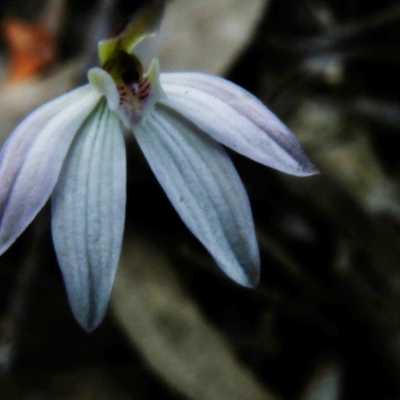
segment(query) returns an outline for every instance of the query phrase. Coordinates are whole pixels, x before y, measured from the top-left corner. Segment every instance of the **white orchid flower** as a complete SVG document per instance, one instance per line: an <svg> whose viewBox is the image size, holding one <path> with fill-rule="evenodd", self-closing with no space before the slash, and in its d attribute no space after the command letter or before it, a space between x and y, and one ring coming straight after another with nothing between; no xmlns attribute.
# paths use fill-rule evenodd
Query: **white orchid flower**
<svg viewBox="0 0 400 400"><path fill-rule="evenodd" d="M232 279L242 285L252 287L258 283L260 265L259 252L248 197L237 173L222 144L258 162L289 174L304 176L315 174L316 170L293 135L283 123L257 99L241 88L221 78L201 73L160 73L158 63L153 53L154 45L164 8L164 1L150 2L117 34L99 43L100 68L93 68L88 72L89 83L42 106L26 118L7 139L0 153L0 253L5 252L30 223L51 196L53 241L73 313L83 328L91 332L102 320L107 308L121 250L124 227L126 192L126 158L122 124L132 132L158 180L183 221L211 254L220 268Z"/></svg>

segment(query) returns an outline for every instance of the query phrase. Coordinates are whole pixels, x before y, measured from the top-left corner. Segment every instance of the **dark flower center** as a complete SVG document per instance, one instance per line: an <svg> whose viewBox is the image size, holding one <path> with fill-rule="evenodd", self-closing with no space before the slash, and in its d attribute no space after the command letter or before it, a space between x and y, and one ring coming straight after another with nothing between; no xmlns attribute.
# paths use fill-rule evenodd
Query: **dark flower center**
<svg viewBox="0 0 400 400"><path fill-rule="evenodd" d="M113 56L101 67L106 71L112 76L115 81L119 81L121 80L127 85L129 85L138 82L142 79L143 75L143 67L140 61L135 55L127 53L125 50L117 50Z"/></svg>

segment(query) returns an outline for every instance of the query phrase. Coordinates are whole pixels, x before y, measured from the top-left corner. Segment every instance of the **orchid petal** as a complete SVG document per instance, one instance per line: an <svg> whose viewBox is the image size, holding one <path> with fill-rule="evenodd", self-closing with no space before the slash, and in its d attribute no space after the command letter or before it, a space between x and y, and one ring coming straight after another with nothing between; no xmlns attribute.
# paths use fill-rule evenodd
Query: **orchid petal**
<svg viewBox="0 0 400 400"><path fill-rule="evenodd" d="M259 253L248 198L242 183L231 161L222 146L207 136L197 127L174 111L159 103L146 122L134 128L134 134L153 171L179 215L190 229L210 252L221 269L235 281L245 286L254 286L259 278Z"/></svg>
<svg viewBox="0 0 400 400"><path fill-rule="evenodd" d="M33 219L48 199L57 181L66 154L77 131L83 122L94 108L100 97L90 86L86 85L60 97L41 107L24 120L15 130L5 143L0 153L0 253L4 252L16 239Z"/></svg>
<svg viewBox="0 0 400 400"><path fill-rule="evenodd" d="M237 152L265 165L290 174L300 176L314 175L317 171L314 166L309 160L295 137L285 125L253 95L236 85L224 79L201 73L166 73L161 75L161 83L168 98L162 101L168 106L181 113L197 125L202 130L221 143Z"/></svg>
<svg viewBox="0 0 400 400"><path fill-rule="evenodd" d="M122 129L117 116L108 109L104 100L80 130L69 152L52 197L52 227L53 239L58 260L63 274L70 303L77 321L88 331L93 330L102 320L106 311L121 250L125 215L126 189L126 166L125 147Z"/></svg>

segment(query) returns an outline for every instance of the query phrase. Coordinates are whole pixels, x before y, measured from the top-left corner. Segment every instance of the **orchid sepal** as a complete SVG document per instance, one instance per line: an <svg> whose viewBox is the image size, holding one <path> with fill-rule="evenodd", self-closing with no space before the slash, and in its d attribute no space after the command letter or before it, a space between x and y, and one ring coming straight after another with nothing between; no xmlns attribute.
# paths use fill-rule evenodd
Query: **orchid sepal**
<svg viewBox="0 0 400 400"><path fill-rule="evenodd" d="M100 95L93 91L90 86L86 85L62 96L42 106L21 122L3 145L0 154L0 255L6 250L27 227L46 202L55 186L65 158L76 133L86 118L91 112L100 99Z"/></svg>
<svg viewBox="0 0 400 400"><path fill-rule="evenodd" d="M52 234L56 253L64 279L71 307L75 317L82 327L90 333L102 320L107 309L108 304L121 250L125 216L126 190L126 163L124 138L118 117L109 109L103 99L98 105L96 109L87 119L80 129L69 152L52 196Z"/></svg>
<svg viewBox="0 0 400 400"><path fill-rule="evenodd" d="M253 160L286 173L299 176L310 176L319 172L310 161L299 143L293 134L269 109L250 93L225 79L202 73L184 72L186 73L164 73L161 77L161 83L168 96L168 100L162 99L163 103L181 113L193 122L201 129L219 142L239 153Z"/></svg>

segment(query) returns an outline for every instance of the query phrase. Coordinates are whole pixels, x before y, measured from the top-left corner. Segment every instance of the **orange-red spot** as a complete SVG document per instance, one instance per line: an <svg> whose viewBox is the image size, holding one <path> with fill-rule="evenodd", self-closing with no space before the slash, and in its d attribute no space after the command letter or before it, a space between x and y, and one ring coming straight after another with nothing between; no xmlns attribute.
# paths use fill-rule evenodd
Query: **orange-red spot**
<svg viewBox="0 0 400 400"><path fill-rule="evenodd" d="M17 19L9 19L3 22L3 27L5 39L8 47L9 60L6 73L6 83L17 83L38 76L41 72L55 61L55 40L46 28L36 23L25 22Z"/></svg>

